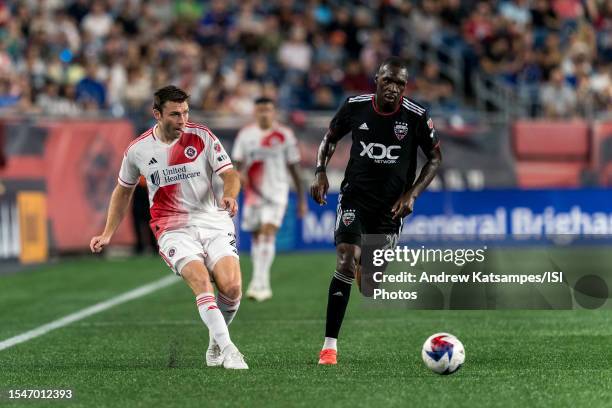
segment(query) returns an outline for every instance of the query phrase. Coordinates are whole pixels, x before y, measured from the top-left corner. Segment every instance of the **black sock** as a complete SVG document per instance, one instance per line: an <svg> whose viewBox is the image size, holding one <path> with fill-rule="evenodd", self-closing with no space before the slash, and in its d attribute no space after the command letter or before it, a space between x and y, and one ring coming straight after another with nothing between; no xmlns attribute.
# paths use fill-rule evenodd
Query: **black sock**
<svg viewBox="0 0 612 408"><path fill-rule="evenodd" d="M350 278L336 271L333 276L330 285L328 295L327 313L326 324L325 337L337 338L342 324L347 306L349 302L350 294L353 278Z"/></svg>

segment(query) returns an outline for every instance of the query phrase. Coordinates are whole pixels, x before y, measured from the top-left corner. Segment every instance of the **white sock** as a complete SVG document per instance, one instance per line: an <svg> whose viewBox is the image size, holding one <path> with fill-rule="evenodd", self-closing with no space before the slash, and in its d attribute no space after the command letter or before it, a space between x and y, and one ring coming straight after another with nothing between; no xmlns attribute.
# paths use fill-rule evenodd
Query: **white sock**
<svg viewBox="0 0 612 408"><path fill-rule="evenodd" d="M241 298L231 300L219 292L217 296L218 300L217 304L224 318L225 322L228 327L233 320L238 311L240 306L240 302ZM209 347L211 347L217 343L211 333L209 339Z"/></svg>
<svg viewBox="0 0 612 408"><path fill-rule="evenodd" d="M262 273L262 283L264 288L271 288L270 279L270 271L275 255L275 236L266 236L260 245L261 245Z"/></svg>
<svg viewBox="0 0 612 408"><path fill-rule="evenodd" d="M325 337L324 344L322 348L323 349L330 349L337 350L337 339L335 338Z"/></svg>
<svg viewBox="0 0 612 408"><path fill-rule="evenodd" d="M229 326L232 321L237 313L240 306L240 302L241 298L234 299L230 299L219 292L217 298L218 296L218 306L223 316L227 326Z"/></svg>
<svg viewBox="0 0 612 408"><path fill-rule="evenodd" d="M252 272L251 281L249 287L259 289L262 285L262 262L261 257L262 243L257 240L252 240L251 246L252 268Z"/></svg>
<svg viewBox="0 0 612 408"><path fill-rule="evenodd" d="M214 294L206 292L201 294L196 297L196 303L202 320L208 328L210 335L219 345L222 350L229 345L232 344L227 326L223 316L217 305Z"/></svg>

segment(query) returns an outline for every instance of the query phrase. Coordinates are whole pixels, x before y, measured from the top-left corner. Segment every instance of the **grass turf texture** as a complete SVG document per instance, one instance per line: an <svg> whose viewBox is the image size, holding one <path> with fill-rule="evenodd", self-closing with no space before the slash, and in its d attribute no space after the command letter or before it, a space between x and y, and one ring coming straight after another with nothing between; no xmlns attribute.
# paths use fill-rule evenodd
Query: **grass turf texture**
<svg viewBox="0 0 612 408"><path fill-rule="evenodd" d="M612 331L611 310L541 311L413 311L365 307L355 288L341 335L338 367L320 367L316 365L323 334L327 289L335 260L333 253L278 255L273 268L274 299L260 304L245 300L231 328L232 337L246 357L251 369L244 372L205 367L203 357L209 338L199 318L191 291L182 282L0 352L0 405L15 406L174 406L181 407L224 406L421 406L484 407L541 406L612 406L612 348L608 345ZM156 258L108 260L94 258L66 261L25 273L0 277L0 341L167 275L170 271ZM438 376L424 367L420 355L422 343L432 333L446 330L460 337L466 348L466 365L453 376ZM75 397L70 401L10 401L5 397L8 389L72 389ZM249 258L241 257L246 282L250 271Z"/></svg>

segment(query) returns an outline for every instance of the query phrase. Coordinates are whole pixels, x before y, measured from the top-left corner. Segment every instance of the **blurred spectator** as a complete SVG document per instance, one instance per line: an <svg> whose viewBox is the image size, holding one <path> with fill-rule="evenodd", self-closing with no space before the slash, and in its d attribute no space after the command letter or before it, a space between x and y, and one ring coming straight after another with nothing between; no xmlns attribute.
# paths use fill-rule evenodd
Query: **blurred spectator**
<svg viewBox="0 0 612 408"><path fill-rule="evenodd" d="M292 71L297 71L303 73L307 72L311 66L312 52L312 48L306 41L306 32L303 26L296 25L291 29L289 39L282 43L279 49L278 54L279 61L285 69Z"/></svg>
<svg viewBox="0 0 612 408"><path fill-rule="evenodd" d="M476 6L474 10L465 22L463 26L463 32L465 40L476 50L480 50L480 44L491 38L494 32L495 20L489 3L481 0Z"/></svg>
<svg viewBox="0 0 612 408"><path fill-rule="evenodd" d="M11 82L8 76L2 77L0 75L0 108L4 108L15 107L19 103L20 95L16 91L11 85Z"/></svg>
<svg viewBox="0 0 612 408"><path fill-rule="evenodd" d="M367 76L358 60L353 59L348 61L345 67L345 71L342 85L346 92L350 94L357 94L367 92L371 92L374 90L374 86L369 76Z"/></svg>
<svg viewBox="0 0 612 408"><path fill-rule="evenodd" d="M140 64L135 64L127 68L127 81L124 90L123 95L126 105L129 109L134 110L143 108L150 99L153 90L150 76L147 69Z"/></svg>
<svg viewBox="0 0 612 408"><path fill-rule="evenodd" d="M106 36L109 32L113 23L113 19L107 12L104 2L100 0L95 0L92 4L91 10L84 16L81 22L81 25L84 31L89 34L95 39L100 39Z"/></svg>
<svg viewBox="0 0 612 408"><path fill-rule="evenodd" d="M273 95L284 109L326 109L347 95L372 91L372 77L381 60L392 54L410 59L415 96L435 105L470 104L477 89L472 82L476 71L490 83L511 87L533 114L542 110L535 106L553 69L559 67L580 101L579 114L591 114L583 106L591 106L597 111L610 111L607 70L612 59L612 0L423 0L414 2L393 0L317 0L307 1L285 0L204 1L194 0L31 0L0 3L0 73L3 83L3 105L47 112L55 110L72 112L77 103L94 113L148 117L147 93L171 82L188 89L193 108L236 113L251 111L247 100L255 91ZM82 65L82 61L95 61L95 68ZM56 109L51 101L72 106ZM146 116L135 112L146 108Z"/></svg>
<svg viewBox="0 0 612 408"><path fill-rule="evenodd" d="M529 2L526 0L505 0L507 1L502 1L499 7L500 14L507 20L515 24L522 29L526 27L531 21L531 13L529 7Z"/></svg>
<svg viewBox="0 0 612 408"><path fill-rule="evenodd" d="M106 85L97 78L98 65L94 62L90 60L86 65L86 69L85 76L76 84L76 92L77 102L78 102L86 106L89 110L94 109L104 109L106 105Z"/></svg>
<svg viewBox="0 0 612 408"><path fill-rule="evenodd" d="M552 70L560 65L562 61L562 56L560 46L560 38L558 34L554 33L550 33L546 38L544 46L538 56L539 64L542 69L544 78L548 79Z"/></svg>
<svg viewBox="0 0 612 408"><path fill-rule="evenodd" d="M551 73L550 80L542 87L541 98L544 116L551 118L568 118L574 115L576 111L577 98L576 93L572 87L567 83L560 68L555 68Z"/></svg>
<svg viewBox="0 0 612 408"><path fill-rule="evenodd" d="M70 98L71 95L67 95L66 90L69 86L61 88L56 82L49 80L44 89L38 96L36 100L36 107L41 111L39 112L45 115L67 117L78 117L82 112L81 110L74 100Z"/></svg>
<svg viewBox="0 0 612 408"><path fill-rule="evenodd" d="M409 95L425 104L443 106L452 104L453 90L452 84L446 79L441 76L438 65L432 61L423 63L422 74L416 77L415 82L415 87Z"/></svg>
<svg viewBox="0 0 612 408"><path fill-rule="evenodd" d="M413 29L412 35L422 43L438 42L436 38L439 36L441 22L438 16L441 9L441 2L437 0L423 0L420 7L415 8L411 15L411 26Z"/></svg>
<svg viewBox="0 0 612 408"><path fill-rule="evenodd" d="M223 0L211 0L210 4L210 8L199 22L197 31L199 40L203 45L224 44L234 24L234 16L228 8L227 3Z"/></svg>

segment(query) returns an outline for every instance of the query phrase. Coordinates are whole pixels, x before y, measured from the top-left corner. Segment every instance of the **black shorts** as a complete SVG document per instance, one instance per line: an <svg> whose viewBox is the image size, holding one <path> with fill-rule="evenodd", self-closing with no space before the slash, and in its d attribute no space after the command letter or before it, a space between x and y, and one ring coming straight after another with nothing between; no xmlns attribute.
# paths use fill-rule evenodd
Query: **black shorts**
<svg viewBox="0 0 612 408"><path fill-rule="evenodd" d="M378 212L373 212L364 210L357 201L341 194L338 200L337 212L335 228L335 244L345 243L362 246L362 235L367 234L391 235L396 244L402 225L402 219L394 220L390 211L382 210Z"/></svg>

